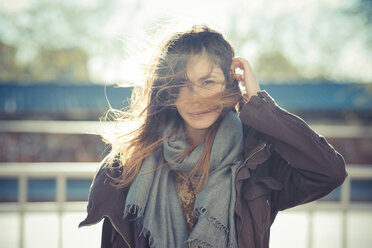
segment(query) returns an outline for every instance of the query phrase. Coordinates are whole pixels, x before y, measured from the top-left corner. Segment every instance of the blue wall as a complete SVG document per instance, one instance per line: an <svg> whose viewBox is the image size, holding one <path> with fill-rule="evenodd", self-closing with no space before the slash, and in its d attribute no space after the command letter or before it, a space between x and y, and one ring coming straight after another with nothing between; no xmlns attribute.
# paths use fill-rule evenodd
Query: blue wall
<svg viewBox="0 0 372 248"><path fill-rule="evenodd" d="M35 112L45 111L50 112L67 112L73 110L100 112L108 110L108 100L114 108L122 108L128 105L132 88L119 88L112 86L107 86L106 91L107 99L105 95L105 87L102 85L65 85L53 84L31 85L4 84L0 86L0 113ZM265 90L275 99L279 106L292 111L303 111L314 110L337 111L343 110L360 111L372 111L372 90L368 90L368 84L354 84L323 82L305 83L307 84L292 83L270 84L261 84L261 89Z"/></svg>

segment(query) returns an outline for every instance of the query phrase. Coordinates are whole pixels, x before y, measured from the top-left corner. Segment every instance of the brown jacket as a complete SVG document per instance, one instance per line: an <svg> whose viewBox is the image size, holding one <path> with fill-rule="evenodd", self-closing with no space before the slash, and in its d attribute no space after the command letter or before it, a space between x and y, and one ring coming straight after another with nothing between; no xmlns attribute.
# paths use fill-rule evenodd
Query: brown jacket
<svg viewBox="0 0 372 248"><path fill-rule="evenodd" d="M324 138L315 132L300 118L280 108L265 90L258 92L258 96L254 96L243 107L240 113L240 118L244 124L245 146L244 153L245 161L238 171L236 183L237 197L235 209L235 214L238 248L260 248L269 247L270 227L279 211L312 201L321 198L343 183L346 176L345 163L343 158ZM134 225L127 218L123 219L123 210L128 188L114 189L105 173L106 169L102 166L96 175L90 190L88 208L88 216L79 226L95 224L105 218L102 235L102 247L135 247L139 240L134 233Z"/></svg>

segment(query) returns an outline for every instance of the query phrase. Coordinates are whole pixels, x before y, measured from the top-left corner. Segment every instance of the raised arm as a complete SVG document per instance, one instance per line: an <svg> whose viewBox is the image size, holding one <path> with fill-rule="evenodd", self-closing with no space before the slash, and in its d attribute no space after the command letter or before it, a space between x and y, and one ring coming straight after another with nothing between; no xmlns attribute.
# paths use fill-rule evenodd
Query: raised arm
<svg viewBox="0 0 372 248"><path fill-rule="evenodd" d="M336 151L323 137L310 128L306 122L299 117L279 107L271 96L264 90L252 96L249 102L244 105L241 111L240 117L243 123L256 129L263 133L268 142L273 146L273 153L271 157L270 175L282 183L283 187L281 191L277 192L274 196L273 202L278 210L282 210L290 207L317 199L327 194L337 187L342 184L347 174L345 168L345 162L341 154Z"/></svg>
<svg viewBox="0 0 372 248"><path fill-rule="evenodd" d="M272 146L273 150L270 159L270 175L283 184L282 190L275 192L273 201L276 205L277 210L281 210L317 199L327 194L337 187L342 184L347 174L345 168L345 162L342 156L328 143L324 137L318 134L308 126L306 122L299 117L279 107L274 100L265 90L261 91L255 73L248 61L242 57L238 57L233 59L231 67L232 72L235 78L244 83L248 100L241 110L240 117L244 124L254 128L263 133L266 139ZM243 70L243 74L234 73L237 68Z"/></svg>

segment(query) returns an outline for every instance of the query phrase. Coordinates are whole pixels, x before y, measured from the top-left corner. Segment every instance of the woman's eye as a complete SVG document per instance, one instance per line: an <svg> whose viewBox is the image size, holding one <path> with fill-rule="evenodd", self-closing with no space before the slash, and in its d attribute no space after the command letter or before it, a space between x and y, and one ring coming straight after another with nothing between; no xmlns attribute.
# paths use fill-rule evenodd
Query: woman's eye
<svg viewBox="0 0 372 248"><path fill-rule="evenodd" d="M204 81L203 84L204 85L206 85L214 83L216 81L210 80L206 80L208 81Z"/></svg>

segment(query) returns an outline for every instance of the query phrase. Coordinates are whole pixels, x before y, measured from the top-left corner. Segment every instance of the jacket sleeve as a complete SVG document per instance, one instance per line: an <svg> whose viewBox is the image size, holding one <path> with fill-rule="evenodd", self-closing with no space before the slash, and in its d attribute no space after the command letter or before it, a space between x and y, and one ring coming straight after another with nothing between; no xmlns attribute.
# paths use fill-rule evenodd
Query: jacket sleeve
<svg viewBox="0 0 372 248"><path fill-rule="evenodd" d="M318 134L308 126L306 122L299 117L279 107L271 96L265 90L257 92L259 93L251 97L250 101L245 104L241 110L240 117L243 123L256 129L261 132L273 148L272 155L270 159L270 176L281 182L283 186L281 190L273 193L272 203L277 210L281 210L315 200L329 193L338 186L342 184L347 175L344 158L328 143L324 137Z"/></svg>

